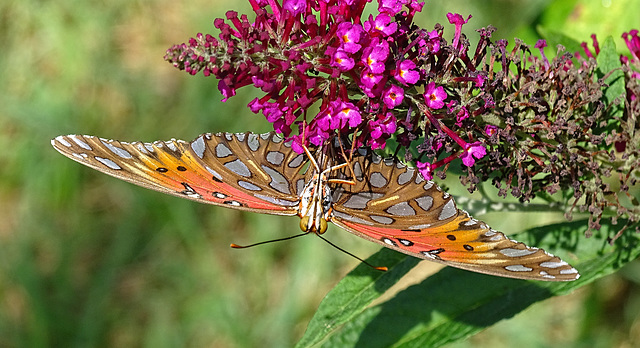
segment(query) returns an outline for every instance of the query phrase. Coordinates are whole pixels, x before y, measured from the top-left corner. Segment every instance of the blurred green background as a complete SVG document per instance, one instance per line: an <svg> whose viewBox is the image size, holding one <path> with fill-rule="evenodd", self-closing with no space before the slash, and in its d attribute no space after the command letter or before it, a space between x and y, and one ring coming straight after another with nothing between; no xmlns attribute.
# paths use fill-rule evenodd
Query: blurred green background
<svg viewBox="0 0 640 348"><path fill-rule="evenodd" d="M139 188L76 164L55 152L48 141L59 134L81 133L119 139L149 141L176 138L190 140L207 131L260 132L271 130L262 116L252 114L245 106L257 93L247 88L223 105L214 78L192 77L176 70L162 58L166 49L200 32L214 33L212 21L229 9L249 14L250 8L247 2L142 0L137 1L7 0L0 2L0 148L0 257L0 347L97 346L286 347L296 342L324 294L358 262L311 237L244 250L232 250L228 246L287 236L298 232L298 219L250 214L199 204ZM456 346L540 346L631 347L640 341L640 265L636 261L617 273L565 297L551 299ZM429 29L436 21L446 25L448 37L453 33L446 21L446 11L475 16L465 30L473 38L473 29L492 24L500 29L493 37L511 39L517 35L534 44L535 25L542 24L586 42L592 32L618 39L623 31L638 27L639 1L526 1L429 2L416 21ZM495 212L482 217L491 225L508 233L562 219L561 214L513 216ZM379 248L332 227L327 235L342 247L364 258ZM423 278L437 267L424 261L402 286ZM451 175L447 184L456 196L466 192Z"/></svg>

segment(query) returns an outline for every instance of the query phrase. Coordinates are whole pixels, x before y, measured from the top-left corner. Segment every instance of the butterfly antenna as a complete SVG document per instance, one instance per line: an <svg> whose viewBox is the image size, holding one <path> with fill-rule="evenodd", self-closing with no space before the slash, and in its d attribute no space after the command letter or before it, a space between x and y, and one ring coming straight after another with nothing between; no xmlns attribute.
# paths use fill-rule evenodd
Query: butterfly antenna
<svg viewBox="0 0 640 348"><path fill-rule="evenodd" d="M279 239L269 240L248 245L243 246L232 243L230 245L231 248L242 249L270 243L284 241L292 239L306 235L307 234L309 234L305 232L300 234L282 238Z"/></svg>
<svg viewBox="0 0 640 348"><path fill-rule="evenodd" d="M376 270L382 271L384 272L388 270L388 268L386 267L380 267L374 266L369 263L361 258L338 246L322 236L323 235L317 234L316 233L317 236L330 245L340 251L360 261L370 267Z"/></svg>

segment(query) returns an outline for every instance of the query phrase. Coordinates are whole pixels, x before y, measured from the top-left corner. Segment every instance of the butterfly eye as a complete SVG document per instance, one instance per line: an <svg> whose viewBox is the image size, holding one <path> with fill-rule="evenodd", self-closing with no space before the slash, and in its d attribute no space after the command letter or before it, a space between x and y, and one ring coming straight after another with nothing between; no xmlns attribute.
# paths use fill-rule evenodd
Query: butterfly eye
<svg viewBox="0 0 640 348"><path fill-rule="evenodd" d="M322 234L327 230L328 226L327 221L323 218L321 218L320 221L320 229L317 231L315 231L319 234Z"/></svg>
<svg viewBox="0 0 640 348"><path fill-rule="evenodd" d="M308 227L309 217L307 216L303 216L305 217L302 217L299 224L300 228L303 232L308 232Z"/></svg>

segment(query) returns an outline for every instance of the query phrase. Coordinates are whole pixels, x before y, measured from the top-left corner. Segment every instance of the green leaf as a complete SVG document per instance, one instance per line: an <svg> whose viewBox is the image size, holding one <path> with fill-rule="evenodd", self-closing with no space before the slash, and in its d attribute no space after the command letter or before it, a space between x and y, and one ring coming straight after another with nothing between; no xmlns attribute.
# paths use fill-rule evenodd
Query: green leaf
<svg viewBox="0 0 640 348"><path fill-rule="evenodd" d="M584 238L582 232L587 225L587 220L549 225L532 229L518 235L517 239L555 253L581 271L581 279L571 282L548 282L516 280L483 275L448 267L418 284L406 288L388 301L368 307L373 298L389 287L389 282L407 271L410 258L401 262L387 273L375 278L371 276L363 277L362 268L358 267L328 294L298 346L305 347L316 345L321 342L323 347L435 347L468 337L503 319L509 318L535 303L553 296L566 294L599 278L615 271L640 255L640 235L625 232L612 247L608 243L608 236L615 234L618 226L603 220L601 230L588 239ZM403 269L396 272L395 267Z"/></svg>
<svg viewBox="0 0 640 348"><path fill-rule="evenodd" d="M621 69L620 57L616 50L616 46L612 37L609 36L601 46L601 50L597 57L598 71L598 76L601 78L606 76L605 82L608 86L604 92L604 100L607 105L611 107L610 116L622 116L623 110L623 103L624 99L619 99L626 94L624 76L624 74ZM614 101L618 103L614 105Z"/></svg>
<svg viewBox="0 0 640 348"><path fill-rule="evenodd" d="M410 270L422 260L384 248L366 260L372 265L389 267L389 271L383 272L375 270L362 263L341 280L324 299L310 322L302 339L298 342L297 347L307 347L316 344L337 330L340 330L341 326L358 314L372 302L392 286Z"/></svg>

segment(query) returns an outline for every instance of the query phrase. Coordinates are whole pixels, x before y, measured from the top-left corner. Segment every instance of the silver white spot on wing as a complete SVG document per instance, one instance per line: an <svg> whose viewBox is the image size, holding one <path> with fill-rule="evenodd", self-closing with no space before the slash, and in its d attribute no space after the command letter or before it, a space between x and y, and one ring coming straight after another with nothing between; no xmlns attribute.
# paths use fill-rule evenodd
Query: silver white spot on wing
<svg viewBox="0 0 640 348"><path fill-rule="evenodd" d="M455 204L453 200L449 200L443 207L438 218L440 220L445 220L454 216L457 212L457 210Z"/></svg>
<svg viewBox="0 0 640 348"><path fill-rule="evenodd" d="M219 192L213 192L212 194L215 198L222 199L226 198L228 196L224 194Z"/></svg>
<svg viewBox="0 0 640 348"><path fill-rule="evenodd" d="M369 201L380 198L385 195L381 193L363 192L359 192L361 193L353 194L343 205L344 207L352 209L365 209Z"/></svg>
<svg viewBox="0 0 640 348"><path fill-rule="evenodd" d="M221 181L223 181L223 177L217 172L208 166L205 166L206 170L210 173L217 179Z"/></svg>
<svg viewBox="0 0 640 348"><path fill-rule="evenodd" d="M429 228L433 225L429 223L425 223L427 224L413 225L408 227L407 229L412 230L420 230L424 229Z"/></svg>
<svg viewBox="0 0 640 348"><path fill-rule="evenodd" d="M541 268L542 267L549 268L557 268L568 265L566 262L562 261L547 261L545 262L540 263Z"/></svg>
<svg viewBox="0 0 640 348"><path fill-rule="evenodd" d="M393 246L397 246L397 244L392 240L388 238L382 238L382 240L385 244Z"/></svg>
<svg viewBox="0 0 640 348"><path fill-rule="evenodd" d="M262 169L270 176L271 180L269 184L271 187L282 193L288 194L292 193L290 191L289 184L288 180L279 172L267 166L261 165Z"/></svg>
<svg viewBox="0 0 640 348"><path fill-rule="evenodd" d="M116 170L121 170L122 168L120 166L110 159L96 156L95 159L111 169Z"/></svg>
<svg viewBox="0 0 640 348"><path fill-rule="evenodd" d="M86 150L92 151L93 149L85 142L77 137L77 135L69 135L69 138L74 141L77 145Z"/></svg>
<svg viewBox="0 0 640 348"><path fill-rule="evenodd" d="M540 271L539 274L544 278L553 279L557 278L555 276L551 275L544 271Z"/></svg>
<svg viewBox="0 0 640 348"><path fill-rule="evenodd" d="M394 219L388 217L376 215L370 215L369 217L374 221L385 225L389 225L393 223L394 221Z"/></svg>
<svg viewBox="0 0 640 348"><path fill-rule="evenodd" d="M250 182L239 180L238 183L239 186L245 189L252 191L260 191L263 189L258 186Z"/></svg>
<svg viewBox="0 0 640 348"><path fill-rule="evenodd" d="M400 216L411 216L416 214L416 211L410 206L408 202L400 202L386 209L386 212L393 215Z"/></svg>
<svg viewBox="0 0 640 348"><path fill-rule="evenodd" d="M81 160L86 160L88 158L87 154L83 153L77 154L79 153L72 153L73 156Z"/></svg>
<svg viewBox="0 0 640 348"><path fill-rule="evenodd" d="M246 134L244 133L236 133L235 135L238 141L243 142L244 142L244 141Z"/></svg>
<svg viewBox="0 0 640 348"><path fill-rule="evenodd" d="M247 140L247 144L251 150L252 151L254 152L257 151L260 145L258 138L258 135L252 133L248 135Z"/></svg>
<svg viewBox="0 0 640 348"><path fill-rule="evenodd" d="M430 196L420 196L422 197L415 198L415 200L419 207L425 211L426 212L428 212L431 208L433 204L433 198Z"/></svg>
<svg viewBox="0 0 640 348"><path fill-rule="evenodd" d="M191 143L191 147L194 152L198 157L202 159L204 157L205 147L205 142L203 136L200 136L195 140Z"/></svg>
<svg viewBox="0 0 640 348"><path fill-rule="evenodd" d="M523 250L512 248L503 248L505 249L500 249L499 252L508 257L520 257L529 255L533 254L537 252L537 249L523 249Z"/></svg>
<svg viewBox="0 0 640 348"><path fill-rule="evenodd" d="M574 268L569 268L571 269L566 269L560 270L559 274L575 274L579 272Z"/></svg>
<svg viewBox="0 0 640 348"><path fill-rule="evenodd" d="M220 144L217 144L215 149L216 157L220 158L224 158L229 156L232 155L232 151L223 143L218 143Z"/></svg>
<svg viewBox="0 0 640 348"><path fill-rule="evenodd" d="M71 147L73 145L67 141L63 136L59 136L54 139L63 145L67 147Z"/></svg>
<svg viewBox="0 0 640 348"><path fill-rule="evenodd" d="M283 161L285 156L282 152L276 151L269 151L266 156L266 160L270 163L276 166L280 166L281 165Z"/></svg>
<svg viewBox="0 0 640 348"><path fill-rule="evenodd" d="M360 162L356 162L353 166L354 174L357 180L362 180L363 176L363 172Z"/></svg>
<svg viewBox="0 0 640 348"><path fill-rule="evenodd" d="M408 170L398 175L398 176L397 180L398 184L402 186L408 183L412 179L413 175L413 171Z"/></svg>
<svg viewBox="0 0 640 348"><path fill-rule="evenodd" d="M299 201L291 201L277 198L270 196L258 194L254 194L255 197L274 204L281 206L294 206L299 205Z"/></svg>
<svg viewBox="0 0 640 348"><path fill-rule="evenodd" d="M152 143L144 143L144 146L147 150L148 151L152 153L154 152L154 148Z"/></svg>
<svg viewBox="0 0 640 348"><path fill-rule="evenodd" d="M288 163L288 167L292 168L296 168L300 166L306 158L304 154L300 154L297 156Z"/></svg>
<svg viewBox="0 0 640 348"><path fill-rule="evenodd" d="M378 188L384 187L387 184L387 180L382 173L378 172L375 172L371 174L369 179L372 186Z"/></svg>
<svg viewBox="0 0 640 348"><path fill-rule="evenodd" d="M251 173L249 169L240 159L236 159L236 160L229 162L225 163L224 166L236 174L246 177L250 177Z"/></svg>
<svg viewBox="0 0 640 348"><path fill-rule="evenodd" d="M296 193L299 197L301 195L304 189L305 184L305 180L301 178L302 179L298 179L296 183Z"/></svg>
<svg viewBox="0 0 640 348"><path fill-rule="evenodd" d="M166 141L165 143L168 148L175 152L179 150L178 149L174 141Z"/></svg>
<svg viewBox="0 0 640 348"><path fill-rule="evenodd" d="M115 146L110 142L109 142L105 139L100 139L103 144L113 153L118 156L122 158L128 159L132 158L132 155L127 151L121 148Z"/></svg>
<svg viewBox="0 0 640 348"><path fill-rule="evenodd" d="M233 134L231 133L224 133L224 136L227 141L233 141Z"/></svg>
<svg viewBox="0 0 640 348"><path fill-rule="evenodd" d="M516 272L529 272L533 270L533 268L527 267L523 265L509 265L504 267L506 270Z"/></svg>
<svg viewBox="0 0 640 348"><path fill-rule="evenodd" d="M142 143L135 143L135 147L143 154L148 154L148 152L147 150Z"/></svg>

